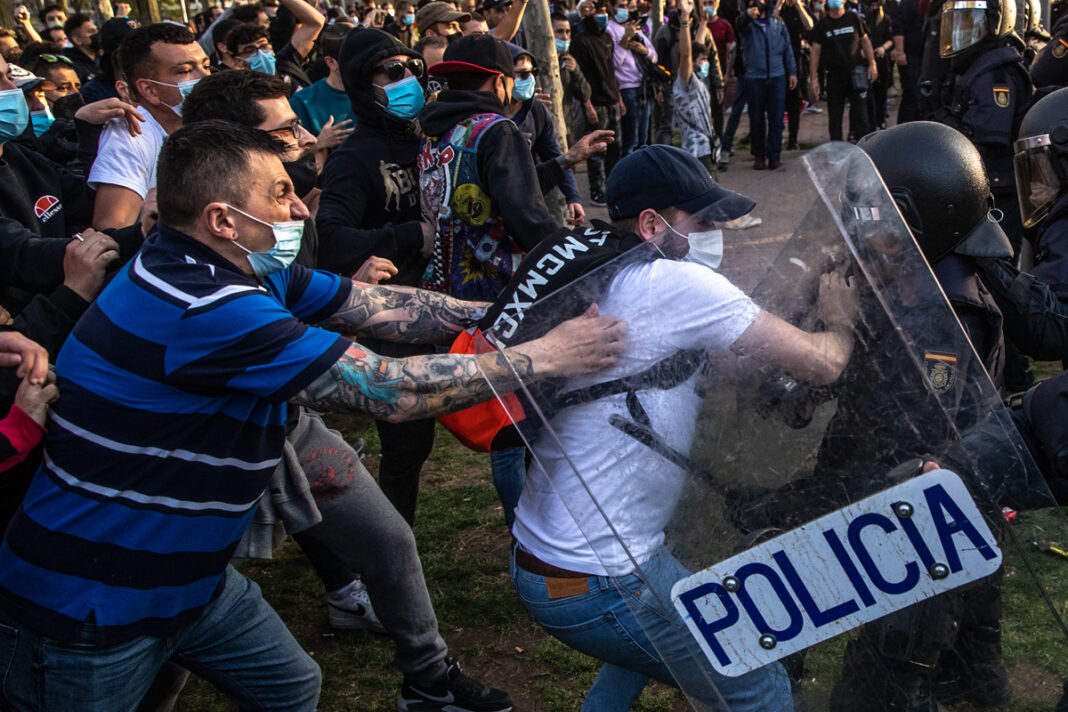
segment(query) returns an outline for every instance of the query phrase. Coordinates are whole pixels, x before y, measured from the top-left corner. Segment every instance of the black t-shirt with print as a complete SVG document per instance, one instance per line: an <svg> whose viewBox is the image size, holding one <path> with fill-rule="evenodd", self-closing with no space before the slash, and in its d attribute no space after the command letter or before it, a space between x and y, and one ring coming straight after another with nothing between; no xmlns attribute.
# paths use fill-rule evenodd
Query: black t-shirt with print
<svg viewBox="0 0 1068 712"><path fill-rule="evenodd" d="M855 13L845 12L841 17L835 18L826 15L816 23L810 35L810 42L821 45L820 64L829 73L837 75L849 74L855 66L864 62L861 51L861 40L868 32L864 19Z"/></svg>

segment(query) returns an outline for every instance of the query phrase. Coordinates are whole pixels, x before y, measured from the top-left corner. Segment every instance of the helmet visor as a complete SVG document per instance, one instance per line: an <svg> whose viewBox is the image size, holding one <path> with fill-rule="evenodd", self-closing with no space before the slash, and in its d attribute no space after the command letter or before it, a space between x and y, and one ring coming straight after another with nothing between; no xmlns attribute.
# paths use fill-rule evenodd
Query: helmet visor
<svg viewBox="0 0 1068 712"><path fill-rule="evenodd" d="M1048 133L1043 135L1020 139L1015 142L1015 174L1022 219L1025 227L1031 228L1045 217L1066 188L1064 178L1058 169L1059 160L1053 151Z"/></svg>
<svg viewBox="0 0 1068 712"><path fill-rule="evenodd" d="M987 0L947 0L943 7L940 41L940 57L945 58L955 56L977 44L989 33L987 18Z"/></svg>

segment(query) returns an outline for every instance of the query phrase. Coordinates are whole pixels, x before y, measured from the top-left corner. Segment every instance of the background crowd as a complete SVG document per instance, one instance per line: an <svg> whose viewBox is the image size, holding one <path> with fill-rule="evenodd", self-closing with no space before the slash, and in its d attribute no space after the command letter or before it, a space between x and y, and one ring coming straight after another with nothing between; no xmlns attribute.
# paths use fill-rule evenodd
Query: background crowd
<svg viewBox="0 0 1068 712"><path fill-rule="evenodd" d="M47 505L43 485L30 490L39 521L30 522L22 503L38 469L55 473L58 449L130 439L143 457L161 444L127 415L128 432L105 436L68 423L86 415L70 404L62 427L48 419L48 405L112 392L107 378L94 386L41 368L64 348L148 380L154 377L116 349L155 359L148 325L113 304L102 310L94 300L118 273L162 302L196 308L215 298L146 272L138 251L182 227L157 218L181 207L169 194L187 189L198 166L174 145L225 148L227 141L277 155L287 180L286 207L273 221L231 208L274 233L276 247L262 253L235 242L262 281L290 237L288 261L362 283L417 287L460 300L492 302L515 275L516 261L563 225L587 225L587 206L609 206L611 175L621 159L653 144L676 144L709 174L741 168L778 170L785 152L799 149L801 120L826 122L829 139L857 142L894 124L930 119L959 130L978 150L1018 268L1031 271L1054 291L1068 282L1063 231L1047 229L1066 210L1056 189L1053 202L1021 217L1020 202L1038 203L1014 175L1012 155L1029 107L1068 83L1068 19L1031 1L987 0L967 28L957 18L978 4L925 0L746 0L665 0L658 19L647 0L555 0L542 26L529 20L528 0L368 0L359 3L264 0L257 4L205 7L189 20L141 24L126 3L112 2L110 18L65 5L17 6L0 39L0 345L22 354L23 367L0 370L4 418L0 423L0 527L14 532L0 554L0 624L12 619L46 637L101 647L152 631L170 633L191 619L150 593L179 585L165 563L137 559L154 573L134 587L149 593L127 620L84 620L84 608L16 580L32 568L38 582L103 595L118 582L73 560L145 547L190 566L181 538L149 545L135 527L104 548L96 524L78 533ZM241 540L204 545L216 564L234 555L269 556L276 524L284 523L323 582L332 626L388 632L396 644L403 709L441 709L446 697L474 711L510 710L508 694L465 676L440 636L412 534L421 470L435 440L435 421L429 411L398 414L372 408L383 448L376 483L359 462L360 443L347 443L312 411L292 406L283 421L262 424L286 434L286 446L265 495L239 511L250 527ZM515 446L492 453L493 477L509 527L523 487L526 451ZM1017 333L1002 380L1007 393L1033 386L1026 355L1064 358L1064 344L1035 346ZM385 359L422 359L440 353L440 346L373 330L361 343ZM148 672L142 709L169 709L189 667L166 665ZM313 662L300 660L290 688L273 702L290 709L313 707L319 678ZM310 280L292 306L323 317L330 284ZM206 180L221 199L252 176L241 173ZM141 523L164 517L161 493L128 516ZM74 330L79 322L127 340L120 348ZM47 553L52 535L74 548L63 561ZM119 311L145 331L129 332L115 322ZM743 229L760 223L747 213L728 226ZM293 396L313 383L291 373ZM746 114L749 136L736 136ZM106 475L85 470L79 482ZM211 492L191 497L205 507Z"/></svg>

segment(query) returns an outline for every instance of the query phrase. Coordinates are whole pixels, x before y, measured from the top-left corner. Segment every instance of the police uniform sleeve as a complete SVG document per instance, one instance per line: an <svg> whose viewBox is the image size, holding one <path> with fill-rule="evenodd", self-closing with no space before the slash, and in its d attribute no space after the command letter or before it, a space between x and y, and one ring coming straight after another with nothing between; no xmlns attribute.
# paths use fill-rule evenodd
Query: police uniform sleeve
<svg viewBox="0 0 1068 712"><path fill-rule="evenodd" d="M1004 317L1003 326L1006 336L1025 353L1033 358L1041 360L1060 360L1068 356L1068 294L1058 294L1050 286L1039 281L1032 275L1019 271L1006 260L980 259L976 261L982 271L982 281L993 294L996 302Z"/></svg>

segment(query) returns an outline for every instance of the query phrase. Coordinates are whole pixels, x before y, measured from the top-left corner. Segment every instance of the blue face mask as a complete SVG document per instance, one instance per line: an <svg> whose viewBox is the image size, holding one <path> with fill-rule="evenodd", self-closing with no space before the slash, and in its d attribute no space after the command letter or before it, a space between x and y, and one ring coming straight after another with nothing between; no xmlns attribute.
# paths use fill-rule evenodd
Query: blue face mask
<svg viewBox="0 0 1068 712"><path fill-rule="evenodd" d="M519 101L526 101L533 98L536 86L536 81L534 75L524 79L516 79L514 82L514 88L512 94L513 98Z"/></svg>
<svg viewBox="0 0 1068 712"><path fill-rule="evenodd" d="M708 77L709 71L709 66L710 66L708 61L702 61L698 66L696 73L699 78L704 79Z"/></svg>
<svg viewBox="0 0 1068 712"><path fill-rule="evenodd" d="M619 8L616 12L615 19L619 24L623 24L629 20L629 10L625 8Z"/></svg>
<svg viewBox="0 0 1068 712"><path fill-rule="evenodd" d="M713 6L707 6L703 9L705 9L705 13L707 18L711 19L715 17L717 13L717 8Z"/></svg>
<svg viewBox="0 0 1068 712"><path fill-rule="evenodd" d="M30 119L30 112L24 96L21 89L15 89L0 91L0 145L19 136L25 131Z"/></svg>
<svg viewBox="0 0 1068 712"><path fill-rule="evenodd" d="M422 108L425 100L423 89L416 76L411 76L382 87L387 96L388 104L383 107L387 112L403 120L413 120Z"/></svg>
<svg viewBox="0 0 1068 712"><path fill-rule="evenodd" d="M40 136L47 131L54 121L54 117L47 107L44 110L31 112L31 121L35 135Z"/></svg>
<svg viewBox="0 0 1068 712"><path fill-rule="evenodd" d="M828 0L827 5L829 9L836 10L844 8L844 0Z"/></svg>
<svg viewBox="0 0 1068 712"><path fill-rule="evenodd" d="M256 54L251 57L246 59L251 70L274 76L276 67L276 58L272 50L260 49Z"/></svg>
<svg viewBox="0 0 1068 712"><path fill-rule="evenodd" d="M161 82L155 80L149 79L153 83L176 88L179 90L182 101L190 94L195 86L200 80L198 77L197 79L189 80L173 84ZM182 103L180 100L179 104L173 106L166 104L175 114L181 117L181 109Z"/></svg>
<svg viewBox="0 0 1068 712"><path fill-rule="evenodd" d="M608 15L603 13L599 13L594 16L596 23L601 29L605 29L608 24Z"/></svg>
<svg viewBox="0 0 1068 712"><path fill-rule="evenodd" d="M265 253L253 252L235 241L234 244L247 253L249 262L255 275L262 279L273 273L288 268L294 261L300 249L304 227L303 220L268 223L232 206L225 204L230 208L254 221L271 227L275 238L275 245Z"/></svg>
<svg viewBox="0 0 1068 712"><path fill-rule="evenodd" d="M569 48L569 40L562 40L557 38L553 40L555 45L557 53L566 53Z"/></svg>
<svg viewBox="0 0 1068 712"><path fill-rule="evenodd" d="M405 26L410 26L414 24L415 19L415 15L411 13L406 13L403 18L403 22Z"/></svg>

